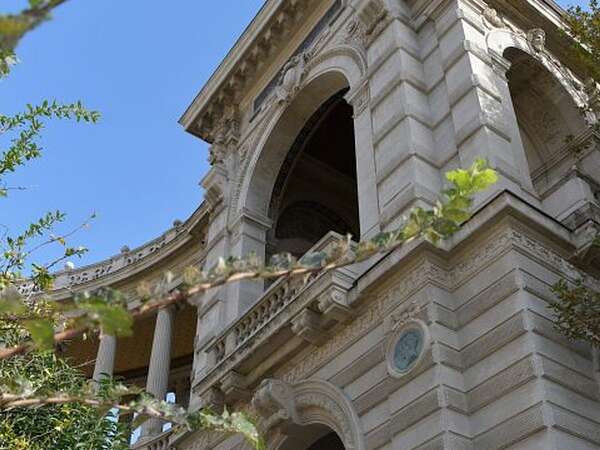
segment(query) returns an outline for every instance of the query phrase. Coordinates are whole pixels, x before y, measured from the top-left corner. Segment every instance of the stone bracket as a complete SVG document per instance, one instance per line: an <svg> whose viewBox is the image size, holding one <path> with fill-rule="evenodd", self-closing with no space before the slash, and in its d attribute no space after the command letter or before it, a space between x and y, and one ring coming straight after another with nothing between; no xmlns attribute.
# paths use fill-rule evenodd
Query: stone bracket
<svg viewBox="0 0 600 450"><path fill-rule="evenodd" d="M226 398L227 402L246 401L250 399L252 395L250 391L247 388L247 382L244 376L232 370L224 375L221 382L221 389Z"/></svg>
<svg viewBox="0 0 600 450"><path fill-rule="evenodd" d="M336 287L332 287L324 293L318 298L318 305L319 311L321 311L325 320L332 319L339 323L346 323L354 317L354 313L348 305L348 300L346 291Z"/></svg>
<svg viewBox="0 0 600 450"><path fill-rule="evenodd" d="M292 321L292 332L301 338L315 345L320 346L328 339L329 335L324 329L323 324L322 316L307 308L300 312Z"/></svg>
<svg viewBox="0 0 600 450"><path fill-rule="evenodd" d="M212 386L200 395L198 404L200 409L210 409L218 413L222 412L224 410L225 402L225 395L218 387Z"/></svg>

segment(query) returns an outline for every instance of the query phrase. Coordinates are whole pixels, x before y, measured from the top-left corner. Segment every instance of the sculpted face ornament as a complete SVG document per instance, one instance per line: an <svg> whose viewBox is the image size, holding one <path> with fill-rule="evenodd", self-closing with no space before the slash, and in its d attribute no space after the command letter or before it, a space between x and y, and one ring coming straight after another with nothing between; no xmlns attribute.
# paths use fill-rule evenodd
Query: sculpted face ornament
<svg viewBox="0 0 600 450"><path fill-rule="evenodd" d="M263 425L266 430L278 426L293 423L299 423L299 420L293 391L290 385L280 380L272 379L265 379L261 383L252 400L252 405L259 415L263 417L264 421Z"/></svg>
<svg viewBox="0 0 600 450"><path fill-rule="evenodd" d="M527 34L527 39L533 50L538 53L544 51L546 35L544 30L540 28L536 28L531 30Z"/></svg>
<svg viewBox="0 0 600 450"><path fill-rule="evenodd" d="M504 22L496 10L492 8L486 7L483 11L483 17L491 27L501 28L504 27Z"/></svg>

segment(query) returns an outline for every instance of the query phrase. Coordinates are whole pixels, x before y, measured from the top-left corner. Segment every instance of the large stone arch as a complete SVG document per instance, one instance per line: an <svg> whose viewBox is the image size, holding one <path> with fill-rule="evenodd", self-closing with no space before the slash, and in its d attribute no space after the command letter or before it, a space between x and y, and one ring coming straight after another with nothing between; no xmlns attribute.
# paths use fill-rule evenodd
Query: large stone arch
<svg viewBox="0 0 600 450"><path fill-rule="evenodd" d="M492 29L486 36L487 46L489 51L493 57L498 57L502 58L507 50L514 48L523 51L542 64L556 79L570 96L577 107L581 108L587 105L587 96L581 92L577 83L572 74L557 61L544 49L535 49L525 34L518 33L506 28Z"/></svg>
<svg viewBox="0 0 600 450"><path fill-rule="evenodd" d="M320 426L336 433L343 443L346 450L366 450L364 436L359 418L351 402L341 389L329 382L322 380L307 380L291 385L281 380L267 379L262 382L253 399L253 405L263 418L262 423L268 439L269 449L274 450L297 450L292 443L297 441L297 436L305 434L305 430L310 430Z"/></svg>
<svg viewBox="0 0 600 450"><path fill-rule="evenodd" d="M596 121L595 114L588 108L589 100L583 84L571 71L554 58L545 46L545 32L539 28L530 30L526 33L508 27L505 22L496 23L486 36L488 50L499 73L505 76L497 82L508 101L506 111L512 125L516 156L520 160L519 167L528 192L548 206L553 213L568 213L557 207L556 194L575 164L570 138L574 144L588 138L590 125Z"/></svg>
<svg viewBox="0 0 600 450"><path fill-rule="evenodd" d="M295 75L297 82L291 98L283 99L274 95L267 107L267 124L258 140L257 148L241 169L240 192L233 207L235 212L246 210L262 216L267 215L271 191L287 152L306 121L329 97L345 88L350 89L349 96L361 89L366 71L366 62L358 50L349 46L338 46L324 51L314 56L309 56L310 52L299 56L307 60L301 67L296 66L291 69L299 71Z"/></svg>

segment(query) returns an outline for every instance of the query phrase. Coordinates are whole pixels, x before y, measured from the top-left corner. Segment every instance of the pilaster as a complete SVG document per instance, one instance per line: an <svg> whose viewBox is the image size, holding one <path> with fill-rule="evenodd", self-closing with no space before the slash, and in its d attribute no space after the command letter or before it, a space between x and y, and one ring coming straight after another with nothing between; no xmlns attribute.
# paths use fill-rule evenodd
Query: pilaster
<svg viewBox="0 0 600 450"><path fill-rule="evenodd" d="M494 188L481 195L478 202L482 202L500 190L507 189L519 194L523 194L523 188L532 191L524 153L505 75L507 67L506 62L499 54L492 57L488 51L485 36L486 30L481 9L473 3L463 0L455 0L450 2L439 3L428 11L429 17L435 23L435 34L451 121L454 133L454 144L457 152L453 164L468 166L475 158L486 158L500 174L500 180Z"/></svg>
<svg viewBox="0 0 600 450"><path fill-rule="evenodd" d="M371 0L362 4L358 12L367 36L368 81L370 94L369 113L371 120L375 175L381 230L397 226L403 213L412 207L434 203L441 186L441 179L434 149L434 141L431 126L431 114L426 89L424 68L420 54L418 38L401 3L394 1Z"/></svg>
<svg viewBox="0 0 600 450"><path fill-rule="evenodd" d="M354 126L357 170L357 181L360 223L361 239L369 239L381 231L379 200L377 190L375 161L374 154L372 120L370 106L370 95L368 82L364 83L361 87L347 94L346 99L352 106L354 110Z"/></svg>

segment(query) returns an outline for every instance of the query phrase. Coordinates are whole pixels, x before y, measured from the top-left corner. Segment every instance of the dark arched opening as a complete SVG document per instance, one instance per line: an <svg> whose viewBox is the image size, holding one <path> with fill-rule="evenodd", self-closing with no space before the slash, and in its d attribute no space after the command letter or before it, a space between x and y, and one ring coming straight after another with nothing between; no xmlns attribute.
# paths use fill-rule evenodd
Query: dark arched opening
<svg viewBox="0 0 600 450"><path fill-rule="evenodd" d="M275 224L268 234L267 255L284 252L288 252L299 258L304 254L326 234L331 231L343 234L352 234L356 239L360 236L354 135L353 110L343 97L348 89L344 89L326 100L306 122L294 141L281 167L272 192L269 208L269 215Z"/></svg>
<svg viewBox="0 0 600 450"><path fill-rule="evenodd" d="M344 444L339 437L335 432L332 432L319 439L313 444L307 450L345 450Z"/></svg>

